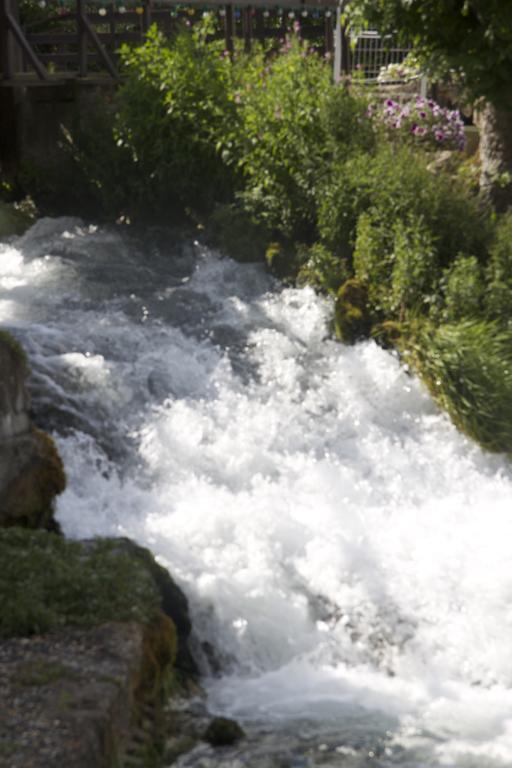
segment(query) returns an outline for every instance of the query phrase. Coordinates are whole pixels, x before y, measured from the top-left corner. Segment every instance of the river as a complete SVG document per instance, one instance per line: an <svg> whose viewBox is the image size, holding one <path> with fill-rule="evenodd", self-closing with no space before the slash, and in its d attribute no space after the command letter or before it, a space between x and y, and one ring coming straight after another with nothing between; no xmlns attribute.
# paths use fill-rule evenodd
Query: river
<svg viewBox="0 0 512 768"><path fill-rule="evenodd" d="M69 487L58 503L58 518L67 536L124 535L149 547L180 583L190 600L196 653L203 669L209 710L239 718L250 735L245 745L213 758L205 747L181 758L178 766L394 768L492 768L512 766L512 470L505 457L487 455L457 431L393 354L368 341L348 348L331 340L331 303L310 290L280 286L258 265L241 265L163 230L130 236L119 229L91 226L74 219L41 219L22 237L0 245L0 325L12 329L26 347L32 368L31 387L36 420L54 433L68 473Z"/></svg>

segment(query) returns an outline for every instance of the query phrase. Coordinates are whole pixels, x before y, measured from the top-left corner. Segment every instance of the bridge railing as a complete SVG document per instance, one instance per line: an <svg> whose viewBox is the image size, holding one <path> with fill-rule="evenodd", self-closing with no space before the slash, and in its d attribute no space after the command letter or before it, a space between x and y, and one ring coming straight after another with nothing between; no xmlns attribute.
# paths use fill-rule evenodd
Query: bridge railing
<svg viewBox="0 0 512 768"><path fill-rule="evenodd" d="M409 51L389 37L384 38L373 32L364 33L356 40L350 41L341 27L337 0L284 0L278 7L269 4L269 0L237 0L236 4L218 0L192 0L184 5L169 0L39 0L35 15L31 4L31 13L27 15L18 0L0 0L0 84L7 85L33 81L53 83L57 81L76 78L119 81L117 52L122 43L141 44L152 22L170 37L183 21L191 27L206 13L213 14L217 32L212 36L223 39L226 51L232 56L236 38L242 38L245 50L250 50L253 40L282 39L294 28L319 51L333 56L339 73L347 75L357 72L368 82L375 82L382 67L402 61Z"/></svg>

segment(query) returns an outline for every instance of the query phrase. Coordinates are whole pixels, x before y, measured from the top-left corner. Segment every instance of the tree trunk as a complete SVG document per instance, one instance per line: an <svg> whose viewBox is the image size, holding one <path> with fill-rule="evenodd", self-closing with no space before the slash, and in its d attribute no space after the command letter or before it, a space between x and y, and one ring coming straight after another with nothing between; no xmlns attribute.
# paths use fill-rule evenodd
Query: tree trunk
<svg viewBox="0 0 512 768"><path fill-rule="evenodd" d="M480 154L482 166L481 175L481 189L498 211L503 211L512 206L512 109L501 109L489 103L485 103L479 113L478 124L480 131Z"/></svg>

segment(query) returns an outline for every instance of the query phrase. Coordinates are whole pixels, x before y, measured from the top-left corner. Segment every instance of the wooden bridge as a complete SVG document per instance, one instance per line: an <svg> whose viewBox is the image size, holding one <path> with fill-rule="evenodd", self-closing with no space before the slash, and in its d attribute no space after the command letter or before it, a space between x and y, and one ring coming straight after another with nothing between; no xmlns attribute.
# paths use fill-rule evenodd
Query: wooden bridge
<svg viewBox="0 0 512 768"><path fill-rule="evenodd" d="M217 33L212 36L224 38L225 49L232 55L237 37L242 39L245 50L250 50L253 39L283 38L295 21L301 22L301 35L326 52L332 53L337 49L338 69L348 71L348 45L343 46L343 34L339 21L340 6L337 0L283 0L278 8L267 0L236 0L236 5L218 0L191 0L185 5L179 5L173 0L131 0L125 3L121 0L94 1L78 0L39 0L34 13L34 3L28 6L30 12L17 0L0 0L0 86L41 85L73 80L99 83L120 81L116 52L122 43L141 43L153 22L167 35L172 35L181 21L191 26L207 12L217 17Z"/></svg>

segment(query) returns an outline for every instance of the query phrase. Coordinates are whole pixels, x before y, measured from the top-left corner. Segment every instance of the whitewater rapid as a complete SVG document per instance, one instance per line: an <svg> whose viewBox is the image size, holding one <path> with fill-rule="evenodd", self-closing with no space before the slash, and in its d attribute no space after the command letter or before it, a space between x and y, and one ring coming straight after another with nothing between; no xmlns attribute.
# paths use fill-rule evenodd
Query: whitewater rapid
<svg viewBox="0 0 512 768"><path fill-rule="evenodd" d="M368 341L348 348L331 340L331 303L310 290L280 287L259 265L242 265L160 231L135 236L69 219L41 219L25 236L0 245L0 325L11 329L25 344L32 368L31 387L36 419L54 433L66 467L69 487L58 502L58 518L67 536L126 535L149 547L170 570L190 599L197 656L204 669L209 708L290 740L290 762L267 765L488 768L512 766L512 470L505 457L487 455L459 434L394 356ZM260 765L256 761L223 763L214 765ZM189 759L179 765L208 765Z"/></svg>

